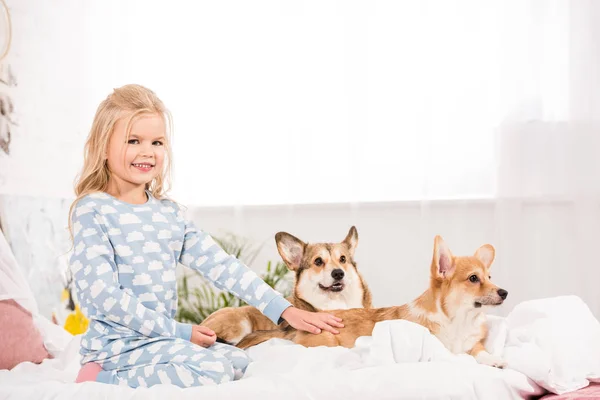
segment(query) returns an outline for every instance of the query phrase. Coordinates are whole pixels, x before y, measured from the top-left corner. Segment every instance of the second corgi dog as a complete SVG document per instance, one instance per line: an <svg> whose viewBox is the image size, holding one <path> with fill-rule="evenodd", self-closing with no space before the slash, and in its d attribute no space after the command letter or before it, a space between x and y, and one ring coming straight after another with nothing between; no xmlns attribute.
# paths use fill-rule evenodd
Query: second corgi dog
<svg viewBox="0 0 600 400"><path fill-rule="evenodd" d="M371 308L371 294L354 261L354 254L358 241L358 234L354 225L341 243L322 243L308 244L285 232L278 232L275 237L278 252L289 269L295 272L293 293L288 299L295 307L309 311L322 311L336 309ZM220 341L235 345L247 335L258 330L269 332L278 328L256 308L249 306L235 308L222 308L209 316L200 324L214 330ZM279 327L284 328L288 326L285 320Z"/></svg>
<svg viewBox="0 0 600 400"><path fill-rule="evenodd" d="M481 246L473 256L454 256L444 241L440 236L436 235L430 273L430 284L428 289L420 296L410 303L400 306L383 308L338 310L328 312L341 318L345 326L337 336L325 331L317 335L289 329L268 334L256 332L248 336L237 346L241 348L246 348L274 337L287 339L308 347L324 346L336 346L353 347L356 339L361 336L371 336L375 323L386 320L403 319L417 323L429 329L453 353L469 353L480 363L501 368L506 365L502 359L492 355L485 350L484 344L487 334L485 311L487 307L501 305L509 293L491 282L490 268L495 256L494 247L488 244Z"/></svg>

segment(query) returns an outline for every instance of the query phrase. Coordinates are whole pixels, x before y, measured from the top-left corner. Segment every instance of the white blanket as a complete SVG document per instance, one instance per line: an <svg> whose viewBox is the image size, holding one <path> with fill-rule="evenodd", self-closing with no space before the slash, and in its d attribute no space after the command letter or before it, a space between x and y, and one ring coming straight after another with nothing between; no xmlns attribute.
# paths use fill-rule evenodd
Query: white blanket
<svg viewBox="0 0 600 400"><path fill-rule="evenodd" d="M142 388L136 390L126 387L93 383L73 384L79 367L77 354L80 338L75 336L61 356L54 360L47 360L39 366L24 362L12 371L0 371L0 399L20 399L25 398L48 399L58 398L113 399L231 399L260 400L276 398L295 399L343 399L348 400L385 399L517 399L529 395L542 393L539 387L521 373L508 370L504 371L479 365L464 358L461 362L444 361L395 363L371 357L369 339L362 340L365 347L352 349L339 348L304 348L286 341L275 339L248 350L254 359L242 380L217 386L183 389L170 385L158 385L148 389ZM403 335L411 336L417 332L426 341L436 346L429 336L423 334L420 326L399 321L394 321L383 325L395 326L392 331L403 331ZM413 355L425 354L414 347ZM373 342L379 341L373 336ZM395 350L402 351L400 346Z"/></svg>
<svg viewBox="0 0 600 400"><path fill-rule="evenodd" d="M505 318L489 317L490 332L486 345L489 352L502 357L507 361L509 369L521 372L548 391L560 394L576 390L588 385L590 381L600 382L600 322L594 318L586 304L576 296L558 297L524 302L520 304ZM400 363L436 362L476 364L474 358L466 355L455 355L449 352L438 339L422 326L405 321L386 321L376 324L372 337L362 337L358 339L355 348L347 352L340 349L327 352L322 349L307 351L296 346L288 348L263 344L249 350L252 357L261 361L254 363L249 370L249 374L282 372L284 368L294 373L306 373L331 369L348 370ZM288 362L273 364L267 360L282 358Z"/></svg>
<svg viewBox="0 0 600 400"><path fill-rule="evenodd" d="M508 370L521 372L533 381L550 392L561 394L579 389L588 385L590 381L600 381L600 323L595 319L586 305L577 296L565 296L554 298L522 302L506 318L489 317L490 334L485 346L490 353L503 357L508 362ZM246 375L289 372L300 375L315 371L319 373L329 370L355 370L377 366L419 362L450 363L460 370L472 368L477 365L473 357L466 355L455 355L449 352L438 339L421 326L405 321L386 321L376 324L372 336L359 338L354 349L347 351L340 349L304 349L299 346L282 347L279 341L270 341L249 350L252 357L259 360L251 365ZM272 363L267 360L282 359L288 362ZM513 377L506 371L505 379L509 380ZM488 367L477 366L484 370Z"/></svg>
<svg viewBox="0 0 600 400"><path fill-rule="evenodd" d="M452 354L422 326L405 321L387 321L376 324L372 336L359 338L354 349L320 347L306 348L284 340L274 339L248 350L253 360L242 380L218 386L186 389L162 385L147 389L133 389L94 383L72 384L79 368L78 359L79 337L72 338L55 360L47 360L41 365L21 364L12 371L0 371L0 398L51 398L60 394L60 398L163 398L177 393L178 398L230 398L259 399L282 397L289 399L343 399L412 398L509 399L542 394L544 387L555 394L575 390L600 377L600 324L581 300L572 296L523 302L505 318L490 318L490 336L486 345L489 351L505 358L510 368L503 370L477 364L471 356ZM60 333L60 338L49 341L58 346L65 341Z"/></svg>
<svg viewBox="0 0 600 400"><path fill-rule="evenodd" d="M549 391L560 394L573 391L588 385L590 381L600 383L600 322L595 318L585 303L578 296L563 296L553 298L529 301L518 304L505 320L502 335L507 338L503 350L503 356L508 361L509 367L525 374Z"/></svg>

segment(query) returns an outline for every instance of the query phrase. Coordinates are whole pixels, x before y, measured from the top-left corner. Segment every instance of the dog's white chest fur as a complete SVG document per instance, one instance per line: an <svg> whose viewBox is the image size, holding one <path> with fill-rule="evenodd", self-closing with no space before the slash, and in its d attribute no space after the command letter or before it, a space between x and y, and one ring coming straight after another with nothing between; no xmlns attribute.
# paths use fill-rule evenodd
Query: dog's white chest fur
<svg viewBox="0 0 600 400"><path fill-rule="evenodd" d="M481 340L482 336L482 326L485 322L485 316L480 310L471 310L457 314L452 320L445 316L439 317L440 321L440 329L437 336L444 345L452 352L456 354L465 353L471 350L477 342Z"/></svg>
<svg viewBox="0 0 600 400"><path fill-rule="evenodd" d="M473 347L482 337L482 326L485 322L485 314L480 310L462 310L452 319L448 317L440 311L436 312L427 312L414 304L410 306L410 313L414 316L425 318L438 325L439 329L435 336L453 353L457 354L469 352Z"/></svg>

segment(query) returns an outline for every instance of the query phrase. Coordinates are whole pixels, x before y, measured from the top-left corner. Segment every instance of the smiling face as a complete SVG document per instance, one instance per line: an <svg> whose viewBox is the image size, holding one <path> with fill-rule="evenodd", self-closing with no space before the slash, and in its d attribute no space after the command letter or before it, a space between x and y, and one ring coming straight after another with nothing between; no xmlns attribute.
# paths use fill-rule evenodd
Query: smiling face
<svg viewBox="0 0 600 400"><path fill-rule="evenodd" d="M115 126L107 147L107 162L110 173L109 185L122 191L140 188L141 191L158 176L163 173L165 157L166 131L164 118L157 114L141 114L132 120L129 135L127 133L127 123L130 119L125 117L118 120Z"/></svg>

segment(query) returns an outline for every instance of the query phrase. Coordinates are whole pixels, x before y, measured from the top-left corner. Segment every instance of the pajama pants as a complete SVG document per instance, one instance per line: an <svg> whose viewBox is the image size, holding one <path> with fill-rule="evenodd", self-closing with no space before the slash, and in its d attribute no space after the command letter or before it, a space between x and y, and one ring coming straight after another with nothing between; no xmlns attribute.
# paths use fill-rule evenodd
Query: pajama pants
<svg viewBox="0 0 600 400"><path fill-rule="evenodd" d="M243 351L233 346L217 343L208 348L204 348L182 339L176 338L157 338L153 339L142 338L127 341L119 339L106 346L106 352L95 352L93 357L84 356L84 360L90 360L99 363L103 369L98 376L97 381L112 384L126 385L134 388L139 387L150 387L157 384L172 384L184 388L194 386L211 385L223 383L241 378L250 361L248 355Z"/></svg>

